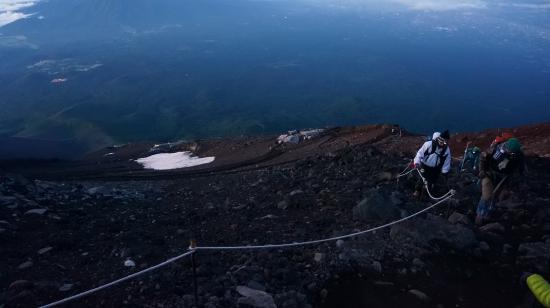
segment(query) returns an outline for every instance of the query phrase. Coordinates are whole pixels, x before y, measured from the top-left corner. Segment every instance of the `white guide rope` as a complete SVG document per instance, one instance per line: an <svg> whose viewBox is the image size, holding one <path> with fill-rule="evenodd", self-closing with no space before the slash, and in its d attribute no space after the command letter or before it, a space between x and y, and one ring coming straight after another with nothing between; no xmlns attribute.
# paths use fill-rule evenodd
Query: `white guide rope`
<svg viewBox="0 0 550 308"><path fill-rule="evenodd" d="M125 281L141 275L154 270L171 263L176 261L182 258L190 255L194 253L194 251L189 251L178 256L174 257L156 265L138 272L129 275L122 278L106 284L75 295L46 305L41 306L38 308L45 308L52 307L74 300L91 294Z"/></svg>
<svg viewBox="0 0 550 308"><path fill-rule="evenodd" d="M448 194L436 203L410 215L395 221L369 229L345 235L341 236L333 237L324 239L300 242L289 243L283 244L277 244L249 246L199 246L192 249L196 250L229 250L252 249L261 249L282 248L299 246L317 244L330 241L335 241L341 239L349 238L376 231L403 222L421 214L428 211L442 203L454 195L456 191L452 190Z"/></svg>

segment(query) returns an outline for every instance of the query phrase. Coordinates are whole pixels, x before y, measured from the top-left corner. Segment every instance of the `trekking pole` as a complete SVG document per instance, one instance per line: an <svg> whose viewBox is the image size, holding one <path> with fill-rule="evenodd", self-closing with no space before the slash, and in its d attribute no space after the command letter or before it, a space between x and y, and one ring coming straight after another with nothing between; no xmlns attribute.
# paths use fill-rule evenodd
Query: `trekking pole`
<svg viewBox="0 0 550 308"><path fill-rule="evenodd" d="M494 189L492 193L490 207L492 208L495 203L496 195L496 194L506 180L507 180L508 176L507 174L497 185Z"/></svg>
<svg viewBox="0 0 550 308"><path fill-rule="evenodd" d="M469 146L471 143L472 142L468 142L466 145L464 152L463 158L461 163L459 167L458 173L460 174L464 169L463 169L467 153Z"/></svg>
<svg viewBox="0 0 550 308"><path fill-rule="evenodd" d="M497 185L493 191L493 199L495 195L501 187L508 177L508 175L506 175Z"/></svg>
<svg viewBox="0 0 550 308"><path fill-rule="evenodd" d="M196 264L196 260L194 252L191 256L192 268L193 275L194 291L195 306L199 305L198 304L198 285L197 281ZM192 239L191 241L190 239L190 244L189 249L195 249L197 245L196 244L196 240Z"/></svg>

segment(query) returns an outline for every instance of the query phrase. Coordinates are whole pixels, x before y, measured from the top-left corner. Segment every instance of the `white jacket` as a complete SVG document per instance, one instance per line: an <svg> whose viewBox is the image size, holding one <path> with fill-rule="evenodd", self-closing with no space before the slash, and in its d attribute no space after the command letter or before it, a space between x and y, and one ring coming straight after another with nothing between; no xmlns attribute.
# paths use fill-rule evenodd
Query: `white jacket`
<svg viewBox="0 0 550 308"><path fill-rule="evenodd" d="M422 163L429 167L437 167L440 163L440 156L446 155L445 162L444 161L441 172L445 174L449 172L451 168L451 153L449 148L447 145L445 153L441 153L443 149L438 145L437 145L434 153L425 156L425 153L431 153L432 142L437 142L435 141L426 141L423 145L418 151L414 159L414 164L420 164Z"/></svg>

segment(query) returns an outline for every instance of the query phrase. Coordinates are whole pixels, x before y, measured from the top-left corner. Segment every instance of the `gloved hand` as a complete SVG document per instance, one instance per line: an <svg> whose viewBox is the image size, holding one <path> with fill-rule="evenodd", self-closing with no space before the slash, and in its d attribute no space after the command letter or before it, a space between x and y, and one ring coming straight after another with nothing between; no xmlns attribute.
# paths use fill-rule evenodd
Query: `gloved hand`
<svg viewBox="0 0 550 308"><path fill-rule="evenodd" d="M418 169L420 166L420 164L416 164L413 162L411 162L408 167L412 169Z"/></svg>

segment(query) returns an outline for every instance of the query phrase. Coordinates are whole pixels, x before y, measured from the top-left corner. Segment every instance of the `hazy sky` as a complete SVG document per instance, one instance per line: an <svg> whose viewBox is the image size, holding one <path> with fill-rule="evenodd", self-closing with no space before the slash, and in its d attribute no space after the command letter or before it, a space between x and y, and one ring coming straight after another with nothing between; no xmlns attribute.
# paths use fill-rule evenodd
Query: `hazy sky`
<svg viewBox="0 0 550 308"><path fill-rule="evenodd" d="M353 7L378 3L386 3L391 2L399 4L413 10L440 11L468 9L485 9L496 6L507 6L538 10L546 10L550 11L550 0L528 1L514 1L498 0L494 1L484 0L388 0L303 0L303 1L340 7ZM42 0L0 0L0 27L4 26L17 20L31 17L37 15L32 10L32 6Z"/></svg>

